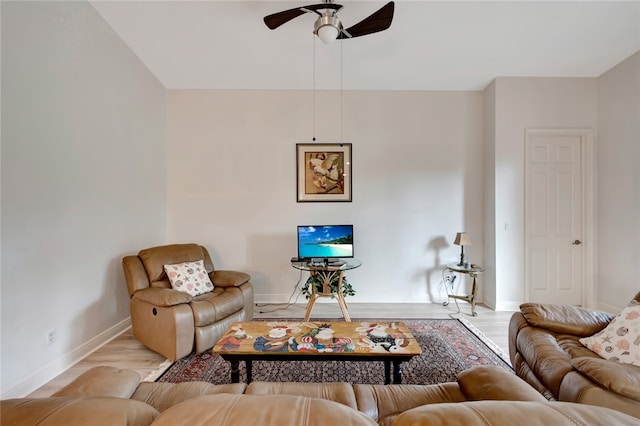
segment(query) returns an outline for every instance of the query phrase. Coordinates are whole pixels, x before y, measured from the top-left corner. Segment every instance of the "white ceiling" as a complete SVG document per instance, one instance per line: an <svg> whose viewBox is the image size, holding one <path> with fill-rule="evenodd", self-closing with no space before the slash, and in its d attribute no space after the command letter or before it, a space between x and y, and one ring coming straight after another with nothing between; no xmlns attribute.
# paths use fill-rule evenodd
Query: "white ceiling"
<svg viewBox="0 0 640 426"><path fill-rule="evenodd" d="M272 31L261 20L266 15L294 7L318 3L322 1L90 1L93 6L167 89L225 89L457 90L481 90L495 77L528 76L596 77L640 49L640 1L478 1L396 1L394 18L390 30L325 46L312 35L314 15L306 14ZM338 14L346 28L351 26L383 6L385 1L344 0L336 2L345 6Z"/></svg>

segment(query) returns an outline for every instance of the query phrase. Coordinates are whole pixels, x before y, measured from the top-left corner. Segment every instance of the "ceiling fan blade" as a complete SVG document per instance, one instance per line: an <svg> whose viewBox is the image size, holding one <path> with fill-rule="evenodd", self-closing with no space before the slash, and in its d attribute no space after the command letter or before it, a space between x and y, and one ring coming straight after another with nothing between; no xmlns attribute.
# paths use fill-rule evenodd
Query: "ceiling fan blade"
<svg viewBox="0 0 640 426"><path fill-rule="evenodd" d="M347 39L366 35L385 30L389 28L392 22L394 13L394 2L391 1L374 13L361 21L340 33L337 39Z"/></svg>
<svg viewBox="0 0 640 426"><path fill-rule="evenodd" d="M341 5L332 3L319 3L321 4L316 4L287 10L275 13L264 17L264 21L269 29L273 30L295 18L304 14L310 11L316 12L323 9L333 9L337 11L343 7Z"/></svg>

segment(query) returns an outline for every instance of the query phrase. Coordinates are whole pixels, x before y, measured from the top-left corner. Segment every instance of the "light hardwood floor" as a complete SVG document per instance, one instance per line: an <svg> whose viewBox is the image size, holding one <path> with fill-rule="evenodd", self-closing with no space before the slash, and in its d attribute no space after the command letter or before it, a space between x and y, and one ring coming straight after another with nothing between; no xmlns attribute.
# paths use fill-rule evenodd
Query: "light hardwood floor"
<svg viewBox="0 0 640 426"><path fill-rule="evenodd" d="M445 318L465 318L491 340L508 356L508 323L513 312L502 311L497 312L478 304L476 308L478 316L474 317L470 315L470 305L465 302L459 302L461 312L457 313L456 305L452 302L449 306L433 303L399 304L349 304L349 313L353 319L365 318L376 319ZM129 329L29 395L29 397L47 397L70 382L85 371L95 366L105 365L137 371L143 378L160 371L167 365L167 360L160 355L146 348L135 339ZM304 318L306 303L297 303L292 305L264 305L258 304L255 308L254 319L283 318ZM311 318L341 318L341 312L337 303L316 303Z"/></svg>

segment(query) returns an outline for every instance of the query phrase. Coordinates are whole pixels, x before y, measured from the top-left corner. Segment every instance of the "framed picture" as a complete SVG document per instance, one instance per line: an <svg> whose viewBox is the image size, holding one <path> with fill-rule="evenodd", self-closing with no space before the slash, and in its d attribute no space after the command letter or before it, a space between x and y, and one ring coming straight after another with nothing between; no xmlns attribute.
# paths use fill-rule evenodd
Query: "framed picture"
<svg viewBox="0 0 640 426"><path fill-rule="evenodd" d="M297 175L297 202L352 202L352 145L344 143L338 144L296 144Z"/></svg>

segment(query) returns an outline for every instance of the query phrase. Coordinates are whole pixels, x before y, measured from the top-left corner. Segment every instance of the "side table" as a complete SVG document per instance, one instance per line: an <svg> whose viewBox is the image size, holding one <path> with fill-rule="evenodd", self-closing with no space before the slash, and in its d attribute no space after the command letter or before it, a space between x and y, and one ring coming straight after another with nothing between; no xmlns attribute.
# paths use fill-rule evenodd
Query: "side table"
<svg viewBox="0 0 640 426"><path fill-rule="evenodd" d="M291 264L294 268L307 271L312 275L317 275L321 278L322 284L322 289L317 289L315 285L312 285L311 292L308 302L304 321L309 321L310 316L314 305L317 299L321 297L335 297L339 304L344 318L347 323L351 321L348 311L348 308L342 290L342 283L345 271L357 268L362 264L360 260L352 258L347 260L342 260L337 264L326 263L298 262L292 262ZM332 291L329 284L337 277L338 282L337 291Z"/></svg>
<svg viewBox="0 0 640 426"><path fill-rule="evenodd" d="M457 300L462 300L471 304L471 308L472 316L477 316L477 313L475 309L477 294L477 275L485 270L483 268L476 265L474 267L461 265L455 263L450 263L445 266L445 271L450 271L455 273L466 274L473 278L472 289L470 294L466 295L462 295L450 294L449 288L445 286L446 288L448 298L446 302L443 302L443 306L447 306L451 298L455 300L457 305ZM460 309L458 305L458 312L460 312Z"/></svg>

